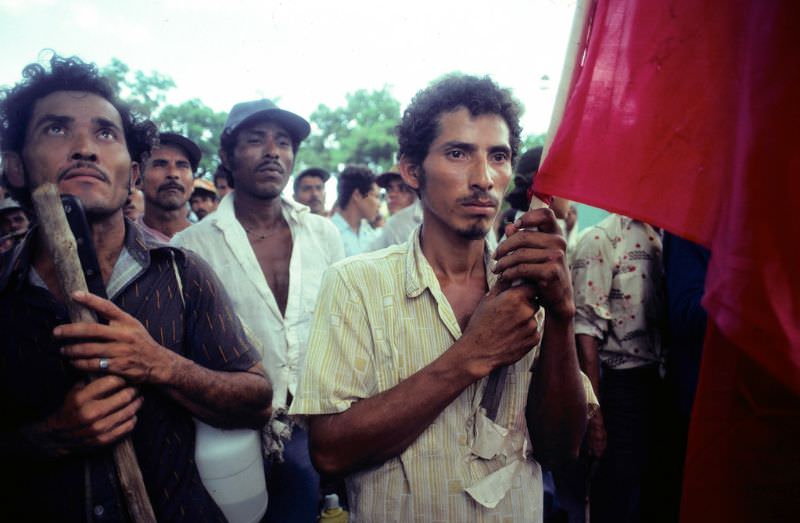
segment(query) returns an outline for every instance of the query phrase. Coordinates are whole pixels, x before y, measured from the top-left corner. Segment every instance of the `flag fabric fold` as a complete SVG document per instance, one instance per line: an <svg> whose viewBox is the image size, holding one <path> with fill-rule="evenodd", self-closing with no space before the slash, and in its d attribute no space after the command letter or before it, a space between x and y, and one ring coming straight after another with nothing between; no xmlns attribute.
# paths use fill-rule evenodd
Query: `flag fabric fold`
<svg viewBox="0 0 800 523"><path fill-rule="evenodd" d="M800 510L800 429L800 166L800 147L796 144L800 122L800 3L789 0L735 0L722 3L710 0L597 0L594 7L584 61L576 68L563 118L535 181L535 189L637 218L709 247L712 251L704 301L711 326L706 341L687 458L682 516L683 521L764 521Z"/></svg>

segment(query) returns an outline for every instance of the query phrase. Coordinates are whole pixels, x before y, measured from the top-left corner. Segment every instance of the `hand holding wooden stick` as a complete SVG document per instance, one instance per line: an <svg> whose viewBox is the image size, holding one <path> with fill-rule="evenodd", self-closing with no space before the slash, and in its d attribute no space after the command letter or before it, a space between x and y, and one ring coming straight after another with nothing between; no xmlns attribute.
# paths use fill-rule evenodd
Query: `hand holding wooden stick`
<svg viewBox="0 0 800 523"><path fill-rule="evenodd" d="M70 297L74 291L87 291L87 286L78 255L76 242L67 222L56 184L44 183L32 190L32 199L39 223L40 233L46 248L54 263L61 293L65 297L70 319L74 322L97 322L97 318L93 311L74 301ZM136 458L130 437L126 437L114 446L113 453L119 479L131 519L138 523L150 523L156 521Z"/></svg>

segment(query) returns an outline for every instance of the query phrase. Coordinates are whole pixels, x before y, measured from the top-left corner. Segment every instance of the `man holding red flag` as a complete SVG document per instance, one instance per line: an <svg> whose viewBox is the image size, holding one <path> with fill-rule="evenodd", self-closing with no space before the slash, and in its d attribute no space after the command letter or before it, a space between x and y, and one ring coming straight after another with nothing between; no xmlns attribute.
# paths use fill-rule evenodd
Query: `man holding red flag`
<svg viewBox="0 0 800 523"><path fill-rule="evenodd" d="M425 219L407 243L347 259L331 267L324 275L305 368L291 412L308 416L312 457L320 471L345 476L352 516L360 521L499 521L536 522L542 519L541 471L536 459L551 463L574 458L583 434L591 392L578 368L572 326L574 307L562 239L552 211L545 209L530 211L505 230L509 235L492 257L485 241L511 175L511 166L519 146L519 110L509 93L488 79L453 74L420 92L406 111L399 131L400 169L406 183L419 192Z"/></svg>

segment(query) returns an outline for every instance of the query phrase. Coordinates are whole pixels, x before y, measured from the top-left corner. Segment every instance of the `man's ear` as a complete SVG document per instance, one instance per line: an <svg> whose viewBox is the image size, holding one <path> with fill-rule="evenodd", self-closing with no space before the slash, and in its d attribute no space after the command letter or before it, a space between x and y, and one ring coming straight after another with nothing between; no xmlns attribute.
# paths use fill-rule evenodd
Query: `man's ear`
<svg viewBox="0 0 800 523"><path fill-rule="evenodd" d="M399 161L399 168L401 176L405 184L416 190L420 189L419 175L421 168L421 166L410 161L407 156L403 155Z"/></svg>
<svg viewBox="0 0 800 523"><path fill-rule="evenodd" d="M222 165L230 172L232 172L230 159L227 154L227 153L224 149L220 148L218 151L218 154L220 158Z"/></svg>
<svg viewBox="0 0 800 523"><path fill-rule="evenodd" d="M7 182L10 186L18 189L24 187L26 182L25 179L24 167L21 156L17 152L11 151L2 151L2 160L3 174Z"/></svg>
<svg viewBox="0 0 800 523"><path fill-rule="evenodd" d="M141 173L140 170L140 164L137 162L132 162L130 170L129 189L129 193L133 191L137 187Z"/></svg>

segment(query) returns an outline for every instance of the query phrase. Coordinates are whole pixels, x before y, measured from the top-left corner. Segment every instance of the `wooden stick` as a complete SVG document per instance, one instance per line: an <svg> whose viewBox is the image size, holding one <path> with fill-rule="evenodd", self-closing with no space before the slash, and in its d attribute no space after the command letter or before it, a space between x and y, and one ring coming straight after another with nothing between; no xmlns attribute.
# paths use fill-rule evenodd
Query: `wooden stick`
<svg viewBox="0 0 800 523"><path fill-rule="evenodd" d="M584 48L588 20L591 13L588 0L578 0L572 26L558 91L540 163L544 163L545 158L553 141L554 136L562 120L569 91L572 84L575 68ZM486 411L489 418L494 420L504 389L507 367L500 367L493 370L488 379L481 405ZM563 218L566 214L569 201L555 196L550 206L558 217ZM529 209L533 210L547 206L544 202L534 195L531 200Z"/></svg>
<svg viewBox="0 0 800 523"><path fill-rule="evenodd" d="M94 311L71 300L71 294L76 291L88 292L87 286L78 255L76 241L66 219L57 188L53 183L44 183L32 191L32 198L38 221L42 239L54 263L61 292L65 298L71 322L96 323L97 319ZM130 437L125 437L114 446L113 453L118 476L131 519L137 523L155 523L156 519L146 491Z"/></svg>
<svg viewBox="0 0 800 523"><path fill-rule="evenodd" d="M566 52L559 85L547 134L541 157L540 164L544 164L557 131L563 118L568 97L574 82L574 75L578 62L582 58L587 34L587 24L596 2L590 0L577 0L576 7ZM551 206L558 217L565 218L569 201L555 196Z"/></svg>

